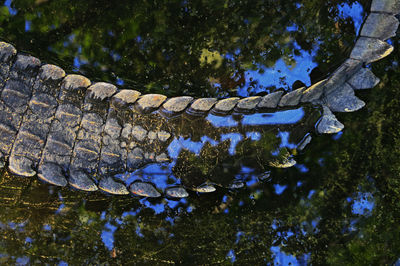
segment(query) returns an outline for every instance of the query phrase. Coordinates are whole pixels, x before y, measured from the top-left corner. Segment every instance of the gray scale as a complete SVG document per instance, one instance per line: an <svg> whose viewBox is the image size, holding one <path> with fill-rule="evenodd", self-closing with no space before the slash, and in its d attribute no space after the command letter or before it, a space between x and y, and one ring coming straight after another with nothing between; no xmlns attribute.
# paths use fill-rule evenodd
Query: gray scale
<svg viewBox="0 0 400 266"><path fill-rule="evenodd" d="M177 198L184 198L189 196L188 192L182 187L170 187L172 188L167 188L165 193L168 197Z"/></svg>
<svg viewBox="0 0 400 266"><path fill-rule="evenodd" d="M393 51L394 47L391 45L381 40L373 38L365 37L360 37L357 41L350 55L350 58L353 59L362 61L368 64L379 60L387 56Z"/></svg>
<svg viewBox="0 0 400 266"><path fill-rule="evenodd" d="M9 72L13 62L13 60L16 54L16 50L13 46L9 44L4 42L0 42L0 94L2 90L9 75Z"/></svg>
<svg viewBox="0 0 400 266"><path fill-rule="evenodd" d="M4 42L0 42L0 95L8 78L11 67L16 54L16 50L13 46L9 44ZM8 126L3 124L0 124L0 135L4 135L2 134L9 132L10 130ZM4 167L5 162L4 160L4 156L0 150L0 168ZM3 108L0 109L1 111Z"/></svg>
<svg viewBox="0 0 400 266"><path fill-rule="evenodd" d="M25 114L19 131L16 138L10 155L9 164L9 169L15 174L22 176L34 176L40 159L55 112L58 105L56 98L59 91L59 84L61 80L65 75L64 71L58 67L51 65L45 65L40 68L39 74L33 86L33 95L28 105L29 106Z"/></svg>
<svg viewBox="0 0 400 266"><path fill-rule="evenodd" d="M351 77L347 82L351 85L353 89L357 90L368 89L375 87L380 81L380 79L374 75L372 71L367 68L361 68L358 72Z"/></svg>
<svg viewBox="0 0 400 266"><path fill-rule="evenodd" d="M145 164L145 160L144 153L143 149L140 147L132 147L132 149L129 149L127 156L127 169L131 171L133 171L139 168Z"/></svg>
<svg viewBox="0 0 400 266"><path fill-rule="evenodd" d="M86 89L90 84L90 81L85 77L78 75L67 75L61 83L61 89L58 96L59 104L55 113L55 117L52 122L45 146L42 155L39 165L38 173L38 177L52 184L62 186L68 185L67 184L66 174L69 167L77 133L81 122L83 101Z"/></svg>
<svg viewBox="0 0 400 266"><path fill-rule="evenodd" d="M71 160L69 172L69 184L74 187L82 190L89 191L97 190L97 186L93 182L91 177L95 177L97 173L102 145L102 138L103 130L109 107L109 99L117 90L114 85L100 82L93 85L88 88L85 98L82 118L76 140Z"/></svg>
<svg viewBox="0 0 400 266"><path fill-rule="evenodd" d="M302 96L302 92L303 92L305 88L303 87L298 89L297 89L288 93L284 95L283 96L280 101L279 104L280 107L291 106L295 106L299 104Z"/></svg>
<svg viewBox="0 0 400 266"><path fill-rule="evenodd" d="M121 123L119 117L118 112L115 108L111 107L104 127L104 132L102 140L102 147L99 166L99 175L106 175L123 171L126 167L126 156L127 152L125 148L121 148L121 142L120 136L122 129Z"/></svg>
<svg viewBox="0 0 400 266"><path fill-rule="evenodd" d="M261 97L259 96L253 96L251 97L247 97L239 100L235 108L240 111L241 110L251 110L255 108L256 108L257 104L261 101Z"/></svg>
<svg viewBox="0 0 400 266"><path fill-rule="evenodd" d="M204 193L210 193L216 191L216 190L215 186L208 184L204 184L197 187L193 188L192 189L192 190L197 192Z"/></svg>
<svg viewBox="0 0 400 266"><path fill-rule="evenodd" d="M178 97L175 97L168 100L163 104L163 108L168 111L174 113L178 113L184 111L193 100L193 97L187 96L182 96Z"/></svg>
<svg viewBox="0 0 400 266"><path fill-rule="evenodd" d="M113 180L112 176L119 173L124 173L126 169L128 148L127 144L131 130L131 125L126 123L132 120L132 112L130 109L130 103L134 102L131 98L127 99L119 98L117 93L111 100L106 121L104 128L102 142L102 147L100 156L98 173L100 181L99 184L99 188L109 193L116 194L128 194L128 191L124 185ZM133 96L137 99L138 95ZM125 91L121 91L122 95Z"/></svg>
<svg viewBox="0 0 400 266"><path fill-rule="evenodd" d="M167 148L172 139L172 135L171 131L168 127L169 120L167 120L161 115L152 115L151 117L141 116L134 113L133 123L131 127L130 144L128 147L127 162L127 168L129 171L133 171L149 163L160 163L169 162L170 160L167 154Z"/></svg>
<svg viewBox="0 0 400 266"><path fill-rule="evenodd" d="M284 92L282 91L275 91L277 92L273 92L262 97L261 101L258 103L257 107L260 108L275 108L277 107Z"/></svg>
<svg viewBox="0 0 400 266"><path fill-rule="evenodd" d="M139 196L147 197L151 197L156 198L161 196L161 195L153 185L149 183L138 181L140 182L135 182L131 184L129 189L132 194Z"/></svg>
<svg viewBox="0 0 400 266"><path fill-rule="evenodd" d="M0 148L2 159L7 158L12 148L15 138L20 127L23 116L27 109L29 100L31 99L32 93L32 88L41 62L36 57L21 55L17 55L17 59L11 68L9 73L9 77L1 93L0 100Z"/></svg>
<svg viewBox="0 0 400 266"><path fill-rule="evenodd" d="M241 99L237 97L232 97L230 98L224 99L219 101L214 105L213 110L215 110L217 112L229 112L233 110L239 101Z"/></svg>
<svg viewBox="0 0 400 266"><path fill-rule="evenodd" d="M128 145L127 162L127 168L129 171L133 171L145 165L149 160L149 156L145 157L146 156L144 147L147 141L148 135L148 131L141 126L135 123L135 118L138 114L133 114L133 118L132 123L130 126L131 130L129 137Z"/></svg>
<svg viewBox="0 0 400 266"><path fill-rule="evenodd" d="M145 160L143 146L147 137L148 133L141 125L136 124L136 121L140 114L133 111L132 115L130 116L130 120L125 122L122 132L121 136L126 139L127 147L126 145L127 151L127 162L126 166L128 171L134 171L146 164Z"/></svg>

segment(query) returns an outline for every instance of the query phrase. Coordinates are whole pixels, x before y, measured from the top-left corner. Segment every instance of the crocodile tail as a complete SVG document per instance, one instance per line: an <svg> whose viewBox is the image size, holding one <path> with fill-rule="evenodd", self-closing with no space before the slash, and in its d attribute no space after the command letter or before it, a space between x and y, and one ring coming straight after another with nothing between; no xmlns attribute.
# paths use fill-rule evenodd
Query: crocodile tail
<svg viewBox="0 0 400 266"><path fill-rule="evenodd" d="M396 0L373 0L369 14L365 21L349 58L335 71L326 78L308 87L303 87L289 92L277 91L264 96L255 96L243 98L235 97L223 99L209 98L195 99L189 96L182 96L170 98L159 94L142 94L133 90L120 90L114 85L102 82L94 83L80 75L66 75L62 69L54 65L44 64L35 57L17 52L11 44L0 42L0 166L7 164L11 172L17 175L29 177L37 174L42 180L58 186L70 185L80 190L91 191L99 189L115 194L129 194L128 187L112 177L115 173L137 169L145 162L164 162L170 159L165 151L184 129L173 122L177 116L205 117L214 116L230 117L237 114L245 116L252 114L294 108L309 103L322 107L322 115L316 128L318 133L336 134L345 126L336 119L334 112L353 112L363 107L365 103L355 96L355 91L375 87L380 81L366 65L388 56L394 47L385 41L395 35L400 21L394 16L400 12L400 2ZM132 193L144 196L159 196L159 192L148 182L133 182L129 188ZM180 187L173 189L167 189L166 194L173 197L185 196L186 192ZM213 191L212 187L208 185L196 188L200 191ZM275 166L283 166L280 162ZM151 124L148 128L144 123Z"/></svg>

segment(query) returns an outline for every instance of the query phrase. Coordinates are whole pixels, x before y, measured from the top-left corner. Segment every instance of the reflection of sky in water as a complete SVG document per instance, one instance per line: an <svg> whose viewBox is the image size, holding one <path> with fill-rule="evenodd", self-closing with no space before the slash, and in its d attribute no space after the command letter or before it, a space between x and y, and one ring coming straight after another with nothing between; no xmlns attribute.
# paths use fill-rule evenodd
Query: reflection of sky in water
<svg viewBox="0 0 400 266"><path fill-rule="evenodd" d="M172 175L172 171L173 163L151 163L131 173L127 173L127 178L124 174L121 177L125 182L128 185L137 180L144 181L150 181L159 189L163 190L172 185L176 185L180 183L180 180L176 178Z"/></svg>
<svg viewBox="0 0 400 266"><path fill-rule="evenodd" d="M273 125L279 125L294 124L300 121L304 116L305 112L302 106L300 108L274 112L270 113L262 113L248 114L242 115L241 121L234 120L233 116L220 116L211 114L211 113L207 115L206 120L210 122L214 127L234 127L240 124L244 126L250 126Z"/></svg>
<svg viewBox="0 0 400 266"><path fill-rule="evenodd" d="M240 88L238 88L237 95L242 96L246 96L260 92L265 91L265 87L288 88L297 80L304 82L307 86L312 85L309 76L312 69L318 65L313 58L320 47L316 40L310 52L301 49L297 42L293 39L293 50L299 50L299 56L293 52L290 56L295 63L293 65L289 65L281 58L277 60L274 66L268 67L255 63L257 66L257 70L247 70L245 73L245 84ZM360 3L356 2L350 5L346 3L337 6L340 18L345 19L349 18L353 21L356 33L360 30L363 20L363 8ZM81 57L81 46L78 49L78 55L75 56L73 64L75 71L80 71L81 65L89 63ZM110 48L102 47L105 53L110 54L114 61L119 61L122 56ZM15 15L18 11L11 7L11 0L7 0L3 3L8 9L9 15ZM287 27L287 32L295 32L299 27L295 24ZM64 47L74 43L74 36L72 33L69 39L64 43ZM25 31L30 31L31 27L31 20L25 20ZM229 61L234 60L235 56L229 53L224 56ZM116 76L118 86L125 83L123 79ZM235 52L236 56L240 55L240 48L237 48ZM109 31L107 35L115 36L114 32ZM253 89L252 85L254 81L258 84ZM140 42L140 36L138 36L136 41ZM303 8L300 3L297 8ZM94 62L94 65L99 65L99 62ZM53 48L49 47L50 51Z"/></svg>
<svg viewBox="0 0 400 266"><path fill-rule="evenodd" d="M63 210L65 207L65 205L64 204L60 204L59 208L57 209L56 214L60 214Z"/></svg>
<svg viewBox="0 0 400 266"><path fill-rule="evenodd" d="M140 207L139 209L123 212L121 216L122 217L109 220L104 224L104 228L101 233L101 237L102 241L107 249L111 251L114 247L114 234L118 227L123 225L127 221L126 219L130 216L136 217L140 212ZM166 200L167 204L161 203L153 203L149 202L146 198L140 199L141 206L154 210L156 216L164 212L166 207L167 206L172 209L176 208L179 205L187 205L187 201L185 199L175 200ZM141 238L145 237L142 232L139 224L138 224L135 231L136 235ZM172 226L175 222L175 217L166 217L165 220L171 223ZM101 220L106 220L106 212L102 212L101 216ZM190 213L192 211L192 207L186 207L186 211Z"/></svg>
<svg viewBox="0 0 400 266"><path fill-rule="evenodd" d="M26 256L18 258L16 260L17 265L29 265L30 261L31 260L27 257Z"/></svg>
<svg viewBox="0 0 400 266"><path fill-rule="evenodd" d="M301 173L305 173L309 171L309 169L303 164L298 164L298 162L295 166ZM299 182L301 183L300 180Z"/></svg>
<svg viewBox="0 0 400 266"><path fill-rule="evenodd" d="M141 229L139 225L137 225L135 232L139 237L143 238L144 236L141 231Z"/></svg>
<svg viewBox="0 0 400 266"><path fill-rule="evenodd" d="M312 69L318 65L312 60L319 46L314 46L310 53L300 49L299 45L294 40L294 49L298 49L300 51L300 55L293 55L293 58L296 62L294 66L287 65L281 57L272 68L259 65L256 70L250 70L246 71L246 84L241 88L239 88L238 93L239 96L248 96L249 94L253 94L266 90L263 88L255 88L250 91L247 90L251 85L252 81L256 80L261 85L264 87L274 86L278 88L282 87L290 87L297 80L303 81L308 86L312 84L308 76ZM263 73L259 73L261 69ZM286 86L282 83L288 84Z"/></svg>
<svg viewBox="0 0 400 266"><path fill-rule="evenodd" d="M143 204L143 205L154 210L155 214L159 214L165 211L165 204L163 203L152 203L147 200L147 199L144 198L139 201Z"/></svg>
<svg viewBox="0 0 400 266"><path fill-rule="evenodd" d="M29 31L31 28L31 21L27 20L25 22L25 31Z"/></svg>
<svg viewBox="0 0 400 266"><path fill-rule="evenodd" d="M212 115L214 114L209 113L206 118L214 127L234 127L238 126L238 122L235 120L234 119L232 115L224 116Z"/></svg>
<svg viewBox="0 0 400 266"><path fill-rule="evenodd" d="M274 264L275 265L307 265L307 261L309 260L310 254L305 254L301 256L297 259L295 256L286 254L280 250L280 247L276 246L272 246L270 249L273 254Z"/></svg>
<svg viewBox="0 0 400 266"><path fill-rule="evenodd" d="M50 231L51 230L51 226L47 224L46 223L43 227L44 230L46 231Z"/></svg>
<svg viewBox="0 0 400 266"><path fill-rule="evenodd" d="M337 133L332 135L332 139L337 140L338 140L342 137L343 133L343 131L341 131Z"/></svg>
<svg viewBox="0 0 400 266"><path fill-rule="evenodd" d="M236 258L235 253L233 249L230 249L226 256L227 260L228 258L233 264L236 260Z"/></svg>
<svg viewBox="0 0 400 266"><path fill-rule="evenodd" d="M203 147L206 143L210 143L213 146L217 145L220 142L210 138L207 136L202 136L200 141L196 142L197 141L193 141L189 138L186 139L180 136L179 138L175 138L169 145L167 149L169 157L173 159L177 159L182 149L185 149L197 155L199 155L200 152Z"/></svg>
<svg viewBox="0 0 400 266"><path fill-rule="evenodd" d="M351 7L348 3L341 4L343 5L338 5L339 13L339 17L344 18L351 18L353 21L355 29L356 34L358 34L360 30L364 18L363 15L363 10L364 10L361 4L357 2L351 3Z"/></svg>
<svg viewBox="0 0 400 266"><path fill-rule="evenodd" d="M285 185L274 184L275 193L278 195L282 194L284 191L284 190L289 186Z"/></svg>
<svg viewBox="0 0 400 266"><path fill-rule="evenodd" d="M257 141L261 140L263 129L252 130L246 132L235 132L219 133L219 136L211 138L205 135L201 136L199 140L193 141L191 137L176 136L167 147L168 155L172 160L170 163L151 163L133 172L118 177L128 185L137 180L151 182L159 189L163 191L168 187L181 184L181 180L175 177L172 170L178 160L185 160L180 155L183 150L187 151L199 157L201 152L207 142L213 147L225 141L229 141L228 155L232 156L236 155L236 148L243 140ZM289 142L291 131L279 131L279 125L295 124L302 120L305 115L305 111L303 107L295 109L285 110L269 113L232 115L226 117L210 114L205 118L215 127L226 128L232 126L241 127L250 126L265 126L265 129L274 128L278 129L276 137L280 140L279 146L273 150L269 151L271 155L278 156L283 148L296 149L297 143ZM254 174L256 169L251 168L251 173L244 162L237 174L232 174L232 181L239 180L247 184L247 186L252 186L260 180L262 174L266 170ZM257 149L263 149L262 142L259 146L253 146ZM305 167L303 171L308 171ZM276 193L280 194L279 189Z"/></svg>
<svg viewBox="0 0 400 266"><path fill-rule="evenodd" d="M237 95L242 96L246 96L264 91L266 87L285 88L290 88L293 83L297 80L304 82L307 86L312 85L309 76L312 69L316 67L317 63L313 59L320 46L316 41L310 52L302 50L296 41L293 41L293 50L299 50L299 56L293 52L290 56L295 63L288 66L282 58L278 59L273 67L268 67L258 64L256 70L247 70L245 73L245 83L242 87L238 88ZM347 3L337 6L340 18L345 19L349 18L353 21L356 33L358 33L361 27L363 19L363 6L356 1L350 5ZM73 64L75 71L80 71L81 66L89 63L81 57L81 46L78 49L78 55L75 56ZM121 60L121 55L111 49L103 47L102 49L112 57L115 62ZM4 4L8 9L10 15L14 15L18 12L11 7L11 0L6 0ZM299 27L294 24L287 27L287 32L295 32ZM31 27L31 20L25 20L25 31L30 31ZM69 40L65 42L64 46L73 44L74 40L73 34L71 34ZM227 60L234 60L235 56L231 54L224 54ZM122 85L125 83L123 79L116 76L117 84ZM235 52L236 56L240 55L240 48L237 48ZM107 35L114 36L114 33L109 31ZM99 62L94 62L94 65L99 65ZM254 86L255 81L258 85ZM140 36L137 40L140 41ZM49 47L50 51L53 48Z"/></svg>
<svg viewBox="0 0 400 266"><path fill-rule="evenodd" d="M106 248L111 251L114 249L114 233L128 221L132 222L132 220L127 220L128 216L133 216L133 222L139 214L142 207L154 209L155 215L163 213L166 207L173 208L177 208L178 213L183 212L189 213L193 210L188 201L183 199L178 201L166 200L166 204L162 203L152 203L145 199L141 199L140 202L143 205L137 209L126 211L116 217L109 217L108 211L102 211L100 219L105 222L100 234L101 240ZM295 237L293 231L286 229L282 230L281 228L286 228L283 221L275 221L271 224L271 228L276 231L274 238L282 240L282 244L276 244L270 248L273 260L275 265L305 265L309 258L310 254L304 254L296 257L288 253L284 252L281 248L290 237ZM365 215L371 212L374 206L373 194L367 192L360 192L347 199L349 203L352 203L352 213L358 215ZM314 220L302 222L300 231L304 237L307 234L315 234L319 233L318 226L321 217L314 217ZM359 219L356 217L355 218L349 217L349 227L344 229L343 233L350 231L357 231ZM27 223L14 223L10 222L7 226L17 231L23 231ZM142 231L139 216L138 224L135 225L133 233L137 235L137 237L142 238L146 237ZM236 262L236 255L234 245L226 255L226 259L232 262ZM235 245L240 244L241 238L246 237L241 231L237 231ZM171 226L175 226L175 220L176 216L168 216L164 218ZM281 194L283 190L288 186L274 185L276 194ZM20 257L15 259L21 263L29 263L29 258L25 257ZM42 229L50 231L55 229L45 223ZM35 242L34 239L27 237L24 242L28 244ZM251 173L252 169L247 167L243 167L243 173ZM227 203L229 198L225 195L221 201ZM225 214L229 213L228 207L224 212ZM316 191L310 191L311 196ZM173 238L173 233L168 236ZM159 230L165 230L161 226ZM64 262L59 265L66 265Z"/></svg>
<svg viewBox="0 0 400 266"><path fill-rule="evenodd" d="M199 154L205 143L206 142L201 141L197 142L193 141L189 138L185 139L183 137L179 137L178 141L181 147L197 155L199 155Z"/></svg>
<svg viewBox="0 0 400 266"><path fill-rule="evenodd" d="M258 183L260 181L253 175L250 176L251 179L247 181L246 182L246 186L250 186L249 187L254 185Z"/></svg>
<svg viewBox="0 0 400 266"><path fill-rule="evenodd" d="M4 3L4 5L8 8L10 15L14 15L17 14L17 10L12 8L11 9L11 4L12 0L6 0Z"/></svg>
<svg viewBox="0 0 400 266"><path fill-rule="evenodd" d="M107 248L108 250L112 250L114 247L114 232L116 231L117 227L113 225L112 225L108 222L107 222L104 227L105 227L101 233L101 237L104 244Z"/></svg>
<svg viewBox="0 0 400 266"><path fill-rule="evenodd" d="M285 65L281 59L273 69L266 69L265 74L260 74L256 71L251 71L246 78L246 82L249 83L249 78L252 77L259 80L264 86L275 85L281 82L278 78L272 78L271 73L277 73L277 69L281 71L280 75L284 74L288 77L286 81L289 85L296 80L298 76L305 76L308 72L306 68L313 67L312 56L302 52L297 67L290 69ZM291 110L274 113L270 116L265 114L251 115L245 115L241 122L244 125L283 124L285 120L288 123L294 123L300 120L302 116L300 109L296 111ZM362 215L366 216L370 215L375 205L372 193L363 193L359 192L354 198L349 198L349 202L352 202L352 213L356 215ZM153 164L142 169L142 176L151 175L158 187L165 188L167 185L167 178L171 167ZM175 142L176 147L171 145L172 155L179 153L180 149L185 148L197 154L206 141L215 145L219 142L204 137L200 142L194 142L189 139L180 139ZM290 263L293 265L302 264L309 258L308 254L298 259L291 255L282 252L279 246L272 246L271 249L275 264L286 265ZM343 17L352 17L356 27L358 31L362 20L361 13L362 9L360 4L354 3L350 6L347 4L339 8ZM101 238L107 249L112 250L114 246L114 233L118 228L113 220L106 222L101 233ZM216 126L237 126L238 122L234 120L232 116L228 116L228 119L222 117L210 115L208 120ZM159 214L165 211L166 205L163 203L152 203L146 199L140 199L142 206L154 210L155 214ZM181 204L188 203L185 199L180 200L164 200L169 208L175 208ZM288 142L287 132L280 132L279 136L282 140L281 147L290 147L294 145ZM274 184L275 194L281 195L287 187L287 185ZM257 141L261 136L259 132L247 132L246 137ZM9 223L8 226L16 231L23 230L25 224ZM240 141L241 136L234 134L230 134L221 138L221 141L225 139L231 139L235 141ZM235 263L236 257L233 249L228 252L226 257ZM74 61L74 65L78 70L84 62L77 56ZM138 213L138 209L123 213L122 217L131 216L136 216ZM17 258L17 263L22 264L29 264L29 257ZM306 172L310 170L304 165L297 164L296 167L301 172ZM8 6L11 14L15 14L16 10L11 9L10 4L12 0L6 0L5 5ZM60 214L65 207L65 204L60 204L56 213ZM42 229L48 231L54 230L50 225L45 224ZM173 225L175 220L172 216L164 218ZM252 169L242 167L242 173L251 173ZM25 22L25 29L29 30L31 26L30 20ZM331 136L336 140L342 136L342 132ZM318 221L314 219L311 223L314 228L318 225ZM138 225L136 232L138 236L143 236ZM316 190L311 190L307 198L311 198ZM29 238L24 239L26 243L32 243L33 239ZM230 153L233 151L236 144L231 143ZM61 261L58 265L69 265L65 262ZM240 91L241 95L246 95L247 92ZM117 84L123 84L123 80L119 80ZM0 224L0 229L8 225ZM188 207L186 211L190 212L192 208ZM297 186L301 186L301 181L299 181ZM238 233L238 239L242 235ZM300 70L299 66L304 66Z"/></svg>
<svg viewBox="0 0 400 266"><path fill-rule="evenodd" d="M246 138L248 138L254 141L257 141L261 139L261 133L259 132L246 132Z"/></svg>
<svg viewBox="0 0 400 266"><path fill-rule="evenodd" d="M264 87L290 88L295 81L299 80L306 84L306 86L310 86L311 82L309 77L310 71L318 65L313 58L318 50L320 45L316 42L310 52L302 50L295 40L294 42L294 49L300 50L300 55L292 55L292 57L296 63L292 66L286 64L282 58L277 61L273 67L266 67L258 64L257 70L250 70L246 71L246 84L242 87L238 89L238 96L248 96L265 90ZM357 2L350 4L345 3L342 5L338 5L339 13L339 18L351 18L353 21L356 33L360 32L361 25L363 21L363 8L361 4ZM258 85L262 85L262 87L258 87L248 90L252 83L252 81L257 81ZM293 25L287 28L288 31L296 31L298 25ZM228 58L232 59L233 57L228 55Z"/></svg>
<svg viewBox="0 0 400 266"><path fill-rule="evenodd" d="M243 125L253 125L251 126L260 125L277 125L294 124L298 122L303 118L305 114L304 110L301 106L300 108L282 111L278 111L273 113L259 113L248 115L244 115L242 122Z"/></svg>
<svg viewBox="0 0 400 266"><path fill-rule="evenodd" d="M284 131L279 131L278 136L276 136L281 138L281 143L279 147L281 148L286 147L290 149L295 149L297 146L297 144L291 143L289 142L290 132Z"/></svg>
<svg viewBox="0 0 400 266"><path fill-rule="evenodd" d="M239 133L230 133L226 134L222 134L221 137L221 141L228 140L229 138L230 142L229 153L230 155L234 155L235 153L235 149L237 145L243 138L241 134Z"/></svg>
<svg viewBox="0 0 400 266"><path fill-rule="evenodd" d="M364 216L370 216L375 204L372 193L367 192L363 193L359 192L353 200L352 211L353 214L363 215ZM349 198L351 202L351 200L353 199Z"/></svg>

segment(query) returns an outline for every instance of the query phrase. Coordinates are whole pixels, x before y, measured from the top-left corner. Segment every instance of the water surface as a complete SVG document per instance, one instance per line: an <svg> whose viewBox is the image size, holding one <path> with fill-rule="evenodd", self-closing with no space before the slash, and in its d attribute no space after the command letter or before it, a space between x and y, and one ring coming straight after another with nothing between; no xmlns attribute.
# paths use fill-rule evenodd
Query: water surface
<svg viewBox="0 0 400 266"><path fill-rule="evenodd" d="M7 264L49 264L68 265L97 263L162 265L167 264L335 264L392 264L400 258L399 194L400 158L399 113L400 86L399 53L370 66L382 81L375 89L357 94L368 104L365 108L355 113L337 115L346 130L332 136L316 136L304 152L296 155L297 166L286 169L273 169L263 182L249 182L241 189L218 188L216 192L205 194L190 193L190 197L179 200L108 196L99 192L89 194L67 188L54 188L35 179L16 178L5 172L0 177L0 262ZM91 79L113 82L123 87L137 89L143 92L161 92L171 96L183 94L211 97L251 95L313 83L331 72L349 54L369 1L285 1L214 1L177 1L168 3L119 1L6 1L0 9L0 36L22 50L37 56L45 62L56 63L69 72L83 73ZM248 174L252 169L242 167L236 174ZM390 40L398 51L399 37ZM257 123L254 116L248 123Z"/></svg>

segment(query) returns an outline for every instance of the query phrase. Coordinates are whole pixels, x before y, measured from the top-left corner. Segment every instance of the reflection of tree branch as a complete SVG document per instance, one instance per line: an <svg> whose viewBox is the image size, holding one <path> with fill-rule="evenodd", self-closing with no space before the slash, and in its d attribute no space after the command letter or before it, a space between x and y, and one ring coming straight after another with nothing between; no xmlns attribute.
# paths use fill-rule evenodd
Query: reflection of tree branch
<svg viewBox="0 0 400 266"><path fill-rule="evenodd" d="M130 254L134 257L148 260L156 262L161 262L169 264L176 264L176 262L174 261L168 260L164 260L159 258L155 258L149 257L146 255L144 255L144 254L139 257L137 254Z"/></svg>
<svg viewBox="0 0 400 266"><path fill-rule="evenodd" d="M88 28L93 27L96 23L96 18L97 14L92 11L96 9L93 7L86 10L89 12L83 12L74 16L73 16L73 20L69 19L63 24L58 27L47 32L37 32L39 31L32 32L28 32L30 31L24 33L26 39L31 39L36 41L38 47L48 47L55 43L65 39L65 37L71 34L73 30L77 30L83 27Z"/></svg>
<svg viewBox="0 0 400 266"><path fill-rule="evenodd" d="M47 256L30 251L32 250L27 250L26 253L32 256L33 256L46 259L57 259L60 257L56 256Z"/></svg>

